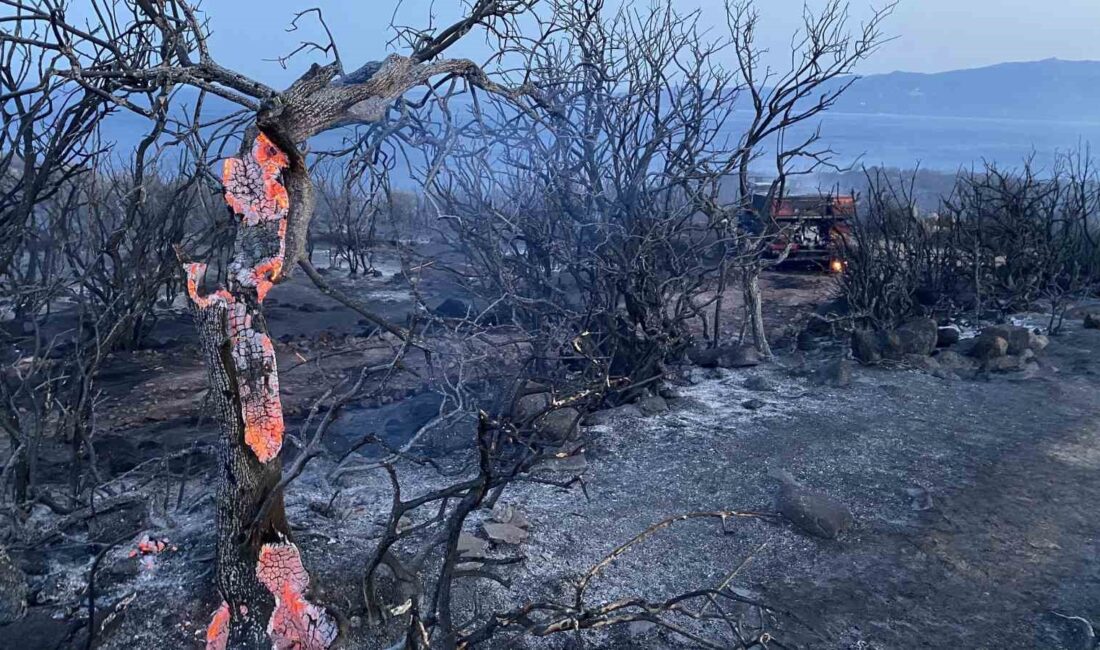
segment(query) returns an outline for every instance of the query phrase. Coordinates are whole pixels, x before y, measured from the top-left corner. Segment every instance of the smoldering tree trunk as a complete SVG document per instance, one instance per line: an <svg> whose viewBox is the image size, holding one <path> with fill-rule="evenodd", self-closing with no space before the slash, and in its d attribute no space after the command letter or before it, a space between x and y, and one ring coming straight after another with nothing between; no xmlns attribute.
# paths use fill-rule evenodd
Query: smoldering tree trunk
<svg viewBox="0 0 1100 650"><path fill-rule="evenodd" d="M237 612L228 631L228 648L271 648L271 643L266 628L274 608L274 597L256 577L261 543L287 537L289 532L281 495L276 495L277 502L260 526L253 528L251 523L266 497L281 479L281 461L277 458L262 464L245 442L240 393L230 352L228 310L214 307L197 310L197 321L213 398L212 403L220 427L219 464L221 473L216 492L216 581L218 590L230 612ZM262 321L262 314L257 308L256 315Z"/></svg>
<svg viewBox="0 0 1100 650"><path fill-rule="evenodd" d="M263 134L256 136L250 152L226 161L223 176L227 203L239 217L232 260L228 266L224 286L205 296L200 291L207 265L199 263L187 264L188 291L193 303L221 432L217 497L217 586L223 600L207 632L207 650L278 648L317 650L327 648L336 635L336 624L323 609L304 599L310 581L290 534L283 502L281 452L284 429L275 353L262 311L262 300L282 274L286 250L287 221L291 200L284 182L290 160ZM313 201L309 191L295 195L298 200ZM312 211L312 202L298 210Z"/></svg>
<svg viewBox="0 0 1100 650"><path fill-rule="evenodd" d="M745 312L752 334L755 349L764 357L772 357L772 352L766 336L762 308L762 299L759 281L760 270L758 266L752 265L742 270L742 287Z"/></svg>

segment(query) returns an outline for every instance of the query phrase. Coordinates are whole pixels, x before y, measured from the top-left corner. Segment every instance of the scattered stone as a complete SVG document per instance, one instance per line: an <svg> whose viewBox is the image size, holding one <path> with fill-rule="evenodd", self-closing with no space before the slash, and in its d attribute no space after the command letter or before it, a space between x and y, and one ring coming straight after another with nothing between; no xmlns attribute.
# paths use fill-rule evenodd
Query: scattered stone
<svg viewBox="0 0 1100 650"><path fill-rule="evenodd" d="M762 408L768 404L762 400L756 398L752 398L743 402L742 403L742 407L748 410L756 411Z"/></svg>
<svg viewBox="0 0 1100 650"><path fill-rule="evenodd" d="M471 534L463 531L459 536L457 543L456 549L460 558L486 558L489 548L488 542Z"/></svg>
<svg viewBox="0 0 1100 650"><path fill-rule="evenodd" d="M935 351L938 341L938 326L934 320L927 318L915 318L907 321L895 330L903 354L922 355L926 356L930 355Z"/></svg>
<svg viewBox="0 0 1100 650"><path fill-rule="evenodd" d="M834 539L852 525L853 519L851 512L845 505L824 493L803 487L788 473L782 470L770 470L769 475L779 480L781 484L776 503L778 511L798 529L809 535L826 539Z"/></svg>
<svg viewBox="0 0 1100 650"><path fill-rule="evenodd" d="M923 487L917 486L918 487L907 488L905 492L911 501L910 505L913 510L918 511L926 511L932 509L933 503L931 493Z"/></svg>
<svg viewBox="0 0 1100 650"><path fill-rule="evenodd" d="M434 314L442 318L449 318L460 319L467 318L470 313L470 308L468 304L461 300L453 297L450 297L441 302L438 306L433 309Z"/></svg>
<svg viewBox="0 0 1100 650"><path fill-rule="evenodd" d="M761 392L773 392L777 389L769 380L762 376L758 375L752 375L745 380L743 384L745 389Z"/></svg>
<svg viewBox="0 0 1100 650"><path fill-rule="evenodd" d="M955 326L947 326L945 327L939 327L937 331L937 347L942 348L949 347L958 343L961 338L961 332L959 328Z"/></svg>
<svg viewBox="0 0 1100 650"><path fill-rule="evenodd" d="M643 415L650 416L658 415L668 411L669 407L665 399L659 396L654 395L643 398L637 402L637 406Z"/></svg>
<svg viewBox="0 0 1100 650"><path fill-rule="evenodd" d="M495 542L513 545L518 545L523 543L527 538L529 534L526 530L511 523L484 522L483 526L486 533L490 539Z"/></svg>
<svg viewBox="0 0 1100 650"><path fill-rule="evenodd" d="M589 413L584 417L583 422L586 426L595 426L606 425L617 419L636 419L644 416L640 408L634 404L625 404L620 406Z"/></svg>
<svg viewBox="0 0 1100 650"><path fill-rule="evenodd" d="M913 368L930 373L940 368L940 364L936 358L920 354L907 354L904 360L907 364Z"/></svg>
<svg viewBox="0 0 1100 650"><path fill-rule="evenodd" d="M12 623L22 618L26 612L27 602L27 583L25 575L12 561L4 547L0 545L0 625Z"/></svg>
<svg viewBox="0 0 1100 650"><path fill-rule="evenodd" d="M1029 341L1028 345L1029 349L1036 353L1044 350L1048 346L1050 341L1048 336L1033 332L1029 332Z"/></svg>
<svg viewBox="0 0 1100 650"><path fill-rule="evenodd" d="M852 365L850 361L843 358L839 358L827 363L817 370L814 375L814 382L819 385L841 388L849 386L852 380Z"/></svg>
<svg viewBox="0 0 1100 650"><path fill-rule="evenodd" d="M969 355L982 361L986 361L996 358L1005 356L1007 354L1009 347L1008 341L1000 336L990 335L984 333L975 339L974 343L969 352Z"/></svg>
<svg viewBox="0 0 1100 650"><path fill-rule="evenodd" d="M694 348L688 351L689 360L696 365L706 368L740 368L757 366L762 362L755 348L748 346L724 346L716 348Z"/></svg>
<svg viewBox="0 0 1100 650"><path fill-rule="evenodd" d="M536 429L551 439L556 440L564 440L570 438L575 431L580 418L580 413L578 409L571 407L563 407L549 412L535 420L534 425Z"/></svg>
<svg viewBox="0 0 1100 650"><path fill-rule="evenodd" d="M1100 329L1100 314L1090 312L1085 315L1084 320L1084 327L1087 329Z"/></svg>
<svg viewBox="0 0 1100 650"><path fill-rule="evenodd" d="M854 357L860 362L866 365L872 365L881 362L883 357L879 347L877 338L874 332L867 330L858 329L853 331L851 339L851 346Z"/></svg>
<svg viewBox="0 0 1100 650"><path fill-rule="evenodd" d="M491 514L491 518L496 522L510 524L523 528L529 528L529 523L524 514L517 508L514 505L497 503L494 507Z"/></svg>
<svg viewBox="0 0 1100 650"><path fill-rule="evenodd" d="M547 410L552 403L552 397L551 393L544 391L540 391L522 395L517 399L512 409L512 416L517 420L523 421L531 418ZM527 389L538 388L529 384Z"/></svg>
<svg viewBox="0 0 1100 650"><path fill-rule="evenodd" d="M1007 355L1020 355L1026 350L1030 348L1032 333L1028 328L1009 325L996 325L985 328L982 333L982 336L994 336L1002 338L1008 343L1008 347L1006 351Z"/></svg>

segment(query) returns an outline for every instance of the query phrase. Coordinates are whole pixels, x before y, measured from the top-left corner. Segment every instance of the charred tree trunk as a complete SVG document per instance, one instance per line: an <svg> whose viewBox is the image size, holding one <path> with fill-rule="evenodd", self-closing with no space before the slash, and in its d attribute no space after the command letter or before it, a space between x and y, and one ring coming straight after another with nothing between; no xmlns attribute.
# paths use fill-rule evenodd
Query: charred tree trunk
<svg viewBox="0 0 1100 650"><path fill-rule="evenodd" d="M336 638L335 622L323 609L304 600L309 580L290 535L281 492L282 467L279 457L284 430L275 354L262 312L262 300L283 272L290 198L283 181L289 158L263 134L256 136L250 152L226 161L223 173L227 203L240 218L225 286L206 296L199 291L207 265L199 263L187 264L188 290L193 302L221 429L220 478L217 493L217 585L224 602L215 615L207 634L207 648L276 648L324 649Z"/></svg>
<svg viewBox="0 0 1100 650"><path fill-rule="evenodd" d="M744 307L753 337L754 345L758 353L765 358L770 358L772 354L765 332L762 308L762 298L759 283L760 270L758 265L751 264L743 269L742 284Z"/></svg>

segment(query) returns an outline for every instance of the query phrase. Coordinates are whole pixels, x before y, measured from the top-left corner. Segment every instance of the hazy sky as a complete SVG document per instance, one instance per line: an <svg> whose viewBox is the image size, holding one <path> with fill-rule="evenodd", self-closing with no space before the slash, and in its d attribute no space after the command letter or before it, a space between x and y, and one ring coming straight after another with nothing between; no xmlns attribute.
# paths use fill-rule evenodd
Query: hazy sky
<svg viewBox="0 0 1100 650"><path fill-rule="evenodd" d="M1100 60L1100 0L901 0L885 31L897 37L859 70L865 74L898 70L930 72L987 65L1000 62L1051 58ZM321 6L341 48L346 67L356 67L360 62L383 57L391 33L388 27L397 0L220 0L204 2L214 33L211 44L215 57L231 67L279 86L290 80L309 63L304 58L291 63L291 71L282 71L271 59L290 51L302 36L316 36L315 22L303 21L309 26L297 35L284 32L297 10L312 6ZM774 53L781 52L799 23L803 0L756 0L762 16L760 42ZM683 10L702 9L704 24L724 25L723 0L675 0ZM403 23L419 25L426 23L432 0L405 0L398 17ZM461 0L434 0L435 11L442 22L457 14ZM476 58L485 52L484 44L475 38L454 53ZM855 20L867 14L870 6L884 1L853 0L851 4ZM811 7L821 5L824 0L808 0Z"/></svg>

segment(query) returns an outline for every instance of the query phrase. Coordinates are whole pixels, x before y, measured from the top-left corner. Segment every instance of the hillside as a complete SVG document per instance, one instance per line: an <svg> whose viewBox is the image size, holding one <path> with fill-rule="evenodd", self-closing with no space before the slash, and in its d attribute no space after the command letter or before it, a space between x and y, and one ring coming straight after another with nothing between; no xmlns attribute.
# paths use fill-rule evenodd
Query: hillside
<svg viewBox="0 0 1100 650"><path fill-rule="evenodd" d="M1100 121L1100 61L1070 61L1050 59L1035 62L1005 63L987 67L930 74L903 72L868 76L856 81L835 108L842 112L1067 121Z"/></svg>

